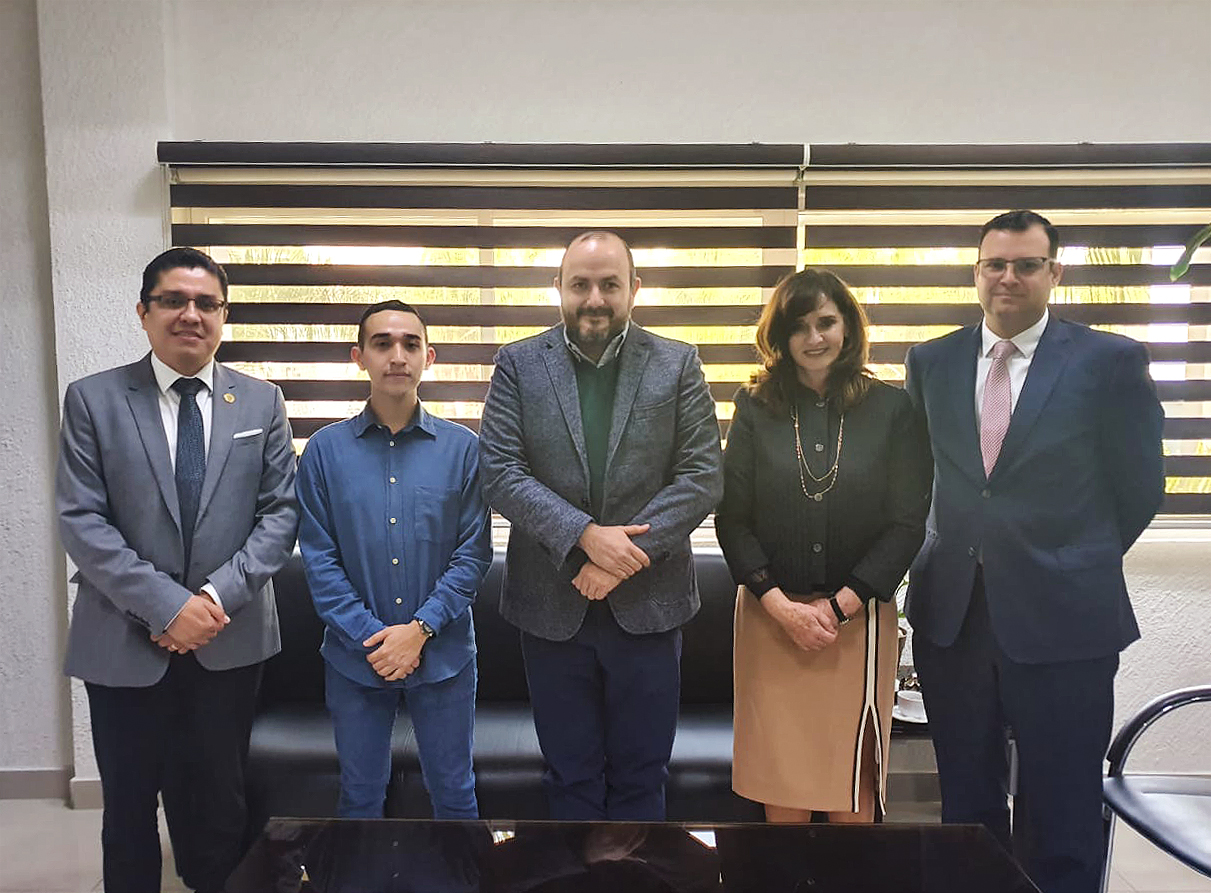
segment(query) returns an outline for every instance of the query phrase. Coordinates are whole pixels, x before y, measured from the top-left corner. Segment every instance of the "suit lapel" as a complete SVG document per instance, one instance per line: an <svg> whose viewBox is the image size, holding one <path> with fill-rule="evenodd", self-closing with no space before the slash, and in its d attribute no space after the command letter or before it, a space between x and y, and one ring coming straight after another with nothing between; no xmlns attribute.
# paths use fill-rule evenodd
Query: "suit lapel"
<svg viewBox="0 0 1211 893"><path fill-rule="evenodd" d="M618 446L628 418L633 408L637 391L650 354L650 343L646 333L632 322L618 360L619 364L606 459L607 474Z"/></svg>
<svg viewBox="0 0 1211 893"><path fill-rule="evenodd" d="M1030 431L1038 419L1068 360L1069 352L1066 348L1069 336L1064 324L1053 315L1045 328L1030 364L1028 372L1010 421L992 476L1009 465L1023 446Z"/></svg>
<svg viewBox="0 0 1211 893"><path fill-rule="evenodd" d="M579 402L579 394L572 357L563 341L562 328L555 328L546 333L543 355L553 388L585 475L585 481L589 480L588 461Z"/></svg>
<svg viewBox="0 0 1211 893"><path fill-rule="evenodd" d="M956 440L957 460L970 476L978 480L984 479L983 461L980 446L979 425L975 409L975 386L978 357L982 341L979 325L954 342L955 355L949 365L954 374L952 380L942 384L949 391L953 424Z"/></svg>
<svg viewBox="0 0 1211 893"><path fill-rule="evenodd" d="M138 431L154 477L165 503L174 522L180 531L180 512L175 480L160 408L160 392L151 366L150 354L132 367L127 399L132 411Z"/></svg>
<svg viewBox="0 0 1211 893"><path fill-rule="evenodd" d="M211 420L210 443L207 453L206 472L200 497L197 517L200 522L216 489L232 447L236 424L241 408L239 397L243 396L236 386L237 378L226 371L217 361L214 365L213 387L211 398Z"/></svg>

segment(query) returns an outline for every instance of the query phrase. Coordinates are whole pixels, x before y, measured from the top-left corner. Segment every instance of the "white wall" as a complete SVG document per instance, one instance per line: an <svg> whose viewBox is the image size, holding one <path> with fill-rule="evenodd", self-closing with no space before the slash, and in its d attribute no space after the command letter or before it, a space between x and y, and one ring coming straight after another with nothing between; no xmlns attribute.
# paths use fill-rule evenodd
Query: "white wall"
<svg viewBox="0 0 1211 893"><path fill-rule="evenodd" d="M1124 566L1142 637L1123 652L1116 682L1116 727L1156 696L1177 688L1211 684L1211 650L1206 645L1211 626L1211 527L1198 530L1163 529L1154 524L1127 554ZM1205 746L1211 739L1211 705L1201 705L1185 708L1158 721L1140 740L1127 765L1134 770L1211 772L1211 759Z"/></svg>
<svg viewBox="0 0 1211 893"><path fill-rule="evenodd" d="M139 270L164 244L162 182L154 155L156 140L599 141L1026 142L1211 141L1211 107L1203 89L1211 56L1211 4L1203 0L1036 2L1025 0L898 0L891 2L720 0L426 2L159 0L0 0L0 157L5 175L0 187L6 416L0 423L0 572L7 615L0 627L0 771L73 765L81 783L94 776L83 700L66 709L68 687L58 674L67 596L61 554L51 549L50 482L58 395L71 379L136 357L146 346L133 315ZM1178 680L1211 676L1198 661L1198 635L1211 626L1211 600L1190 594L1180 615L1170 612L1169 569L1197 568L1207 548L1194 546L1162 561L1137 596L1147 638L1124 655L1119 707L1134 706ZM1208 756L1160 745L1142 755L1170 768L1211 770ZM1148 553L1141 545L1128 561L1131 574ZM1195 573L1183 578L1195 594Z"/></svg>
<svg viewBox="0 0 1211 893"><path fill-rule="evenodd" d="M0 370L4 408L0 416L0 603L3 611L0 636L0 796L21 794L31 783L62 788L62 770L70 763L70 740L67 723L66 686L58 670L65 627L63 562L55 540L53 509L49 502L57 411L46 187L39 89L35 6L31 3L0 3L0 186Z"/></svg>
<svg viewBox="0 0 1211 893"><path fill-rule="evenodd" d="M173 4L174 120L178 139L730 142L1112 142L1190 140L1211 134L1211 105L1198 85L1208 75L1211 5L1206 2L1054 2L922 0L671 2L330 2L308 0L287 3L181 2ZM221 41L200 39L217 21L225 24Z"/></svg>

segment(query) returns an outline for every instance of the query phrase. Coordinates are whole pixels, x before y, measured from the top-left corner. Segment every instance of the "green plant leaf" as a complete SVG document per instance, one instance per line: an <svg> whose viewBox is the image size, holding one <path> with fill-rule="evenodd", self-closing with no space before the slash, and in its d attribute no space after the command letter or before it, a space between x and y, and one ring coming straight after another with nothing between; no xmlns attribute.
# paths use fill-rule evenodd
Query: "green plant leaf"
<svg viewBox="0 0 1211 893"><path fill-rule="evenodd" d="M1171 267L1170 276L1171 281L1177 281L1187 272L1192 258L1196 250L1209 240L1211 240L1211 223L1196 232L1188 243L1183 253L1176 263Z"/></svg>

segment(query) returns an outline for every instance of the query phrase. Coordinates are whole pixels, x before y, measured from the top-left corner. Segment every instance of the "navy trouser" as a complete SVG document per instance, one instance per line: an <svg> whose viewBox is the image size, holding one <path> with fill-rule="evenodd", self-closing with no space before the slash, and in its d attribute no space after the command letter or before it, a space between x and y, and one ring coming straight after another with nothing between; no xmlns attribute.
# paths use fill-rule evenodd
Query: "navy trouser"
<svg viewBox="0 0 1211 893"><path fill-rule="evenodd" d="M1098 890L1105 851L1102 811L1102 765L1109 742L1113 715L1113 681L1118 665L1118 654L1095 659L1041 664L1014 663L1001 649L991 628L981 577L978 573L970 605L960 635L950 647L940 648L919 635L914 637L913 651L937 758L944 822L984 824L1013 853L1043 893L1094 893ZM1012 839L1007 798L1008 773L1005 728L1012 730L1018 754L1018 789L1015 797Z"/></svg>
<svg viewBox="0 0 1211 893"><path fill-rule="evenodd" d="M626 632L616 622L606 600L591 602L580 630L568 641L555 642L522 632L522 648L537 734L547 766L544 778L552 820L663 820L665 816L665 787L679 708L681 629L637 636Z"/></svg>
<svg viewBox="0 0 1211 893"><path fill-rule="evenodd" d="M405 702L415 733L423 779L436 819L476 819L478 815L472 757L476 664L473 659L458 674L446 680L407 688L362 686L325 664L326 701L333 723L341 774L338 816L349 818L383 818L386 791L391 771L391 735L400 704Z"/></svg>
<svg viewBox="0 0 1211 893"><path fill-rule="evenodd" d="M190 652L171 655L166 673L157 683L146 687L111 687L85 682L90 705L93 742L102 785L104 803L102 833L104 887L114 893L154 893L161 888L161 850L157 820L157 793L162 798L178 874L192 890L218 891L244 854L246 836L245 771L250 733L262 671L262 663L221 671L206 670Z"/></svg>

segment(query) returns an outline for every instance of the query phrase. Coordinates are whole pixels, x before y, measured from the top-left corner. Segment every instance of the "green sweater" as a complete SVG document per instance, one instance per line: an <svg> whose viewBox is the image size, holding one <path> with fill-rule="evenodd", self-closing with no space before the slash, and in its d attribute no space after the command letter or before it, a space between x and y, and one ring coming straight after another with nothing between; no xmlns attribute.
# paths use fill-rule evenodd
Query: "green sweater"
<svg viewBox="0 0 1211 893"><path fill-rule="evenodd" d="M600 523L604 494L604 480L619 363L616 358L601 367L595 367L588 362L581 360L574 360L585 443L590 474L590 513Z"/></svg>

